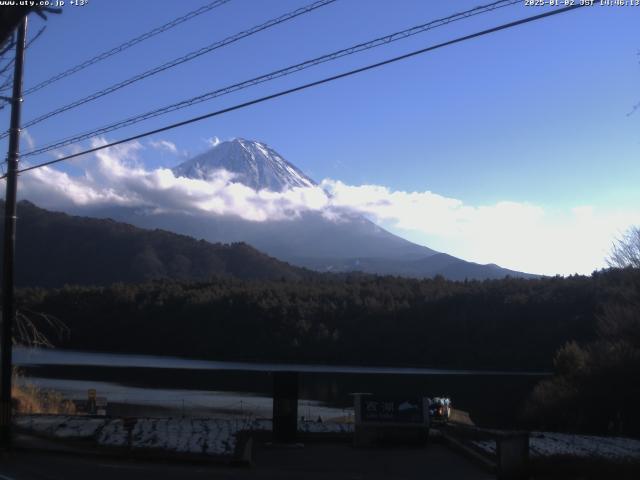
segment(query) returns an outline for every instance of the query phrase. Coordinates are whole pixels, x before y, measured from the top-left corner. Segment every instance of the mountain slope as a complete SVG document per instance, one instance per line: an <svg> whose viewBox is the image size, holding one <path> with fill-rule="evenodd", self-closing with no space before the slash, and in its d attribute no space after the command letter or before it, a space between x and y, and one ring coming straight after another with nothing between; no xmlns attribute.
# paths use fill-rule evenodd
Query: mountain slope
<svg viewBox="0 0 640 480"><path fill-rule="evenodd" d="M301 279L313 273L289 265L261 253L244 243L229 245L213 244L162 230L146 230L108 219L98 219L72 216L42 209L29 202L23 201L18 203L18 222L16 249L16 284L20 286L33 286L54 287L66 284L85 284L104 285L116 282L138 282L152 279L169 278L197 280L210 278L214 276L227 276L242 279ZM0 202L0 213L4 213L4 202ZM0 232L5 228L0 224Z"/></svg>
<svg viewBox="0 0 640 480"><path fill-rule="evenodd" d="M538 278L539 276L506 269L493 264L486 265L465 261L444 253L437 253L426 258L414 259L387 259L362 257L347 259L334 259L302 258L292 263L312 269L321 271L340 272L359 271L365 273L400 276L414 278L428 278L440 275L450 280L481 279L500 279L507 276L525 278Z"/></svg>
<svg viewBox="0 0 640 480"><path fill-rule="evenodd" d="M81 211L94 217L111 218L143 228L158 228L176 232L212 242L245 242L270 255L293 264L302 265L301 259L313 258L318 260L339 258L346 259L363 256L396 260L420 259L437 253L429 248L414 244L392 234L361 217L341 222L333 222L316 213L306 213L295 219L264 222L251 222L233 216L187 215L172 213L150 213L143 209L115 207Z"/></svg>
<svg viewBox="0 0 640 480"><path fill-rule="evenodd" d="M389 274L416 277L430 277L439 274L454 280L501 278L505 276L530 277L536 276L501 268L494 264L482 265L465 261L410 242L381 228L362 216L355 214L338 222L328 220L318 214L308 213L293 221L249 222L229 217L203 218L196 222L184 216L159 215L149 216L135 212L129 221L147 227L158 226L212 241L246 241L257 248L288 262L321 271L363 271L368 273ZM218 145L213 149L176 167L173 172L180 177L204 178L222 167L236 176L237 180L256 189L267 188L280 190L294 186L309 186L315 183L271 148L262 143L241 139L235 139Z"/></svg>
<svg viewBox="0 0 640 480"><path fill-rule="evenodd" d="M531 275L500 268L494 265L479 265L437 252L425 246L415 244L389 232L358 214L343 216L338 220L330 220L317 212L307 212L293 218L283 220L249 221L233 215L215 215L197 211L181 212L117 206L89 207L81 206L70 212L104 218L111 218L145 228L160 228L212 242L245 242L265 253L292 264L324 272L364 271L368 273L387 274L415 277L430 277L439 274L451 279L476 279L499 278L506 276L533 277ZM234 180L257 190L285 191L290 188L315 186L315 182L274 150L263 143L239 138L219 144L208 151L175 167L172 172L178 176L207 180L224 169Z"/></svg>
<svg viewBox="0 0 640 480"><path fill-rule="evenodd" d="M113 216L147 228L159 227L212 241L246 241L260 250L285 260L296 262L302 258L349 258L359 256L400 259L427 257L437 253L429 248L412 243L387 231L360 215L353 215L338 221L329 220L317 213L305 213L300 218L281 221L252 222L229 216L201 216L196 220L189 216L170 214L156 214L152 215L133 209L126 211L116 208L91 213L100 216ZM289 188L315 186L315 182L264 143L237 138L219 144L210 150L173 168L174 175L205 180L222 168L232 174L235 180L257 190L262 189L281 191Z"/></svg>

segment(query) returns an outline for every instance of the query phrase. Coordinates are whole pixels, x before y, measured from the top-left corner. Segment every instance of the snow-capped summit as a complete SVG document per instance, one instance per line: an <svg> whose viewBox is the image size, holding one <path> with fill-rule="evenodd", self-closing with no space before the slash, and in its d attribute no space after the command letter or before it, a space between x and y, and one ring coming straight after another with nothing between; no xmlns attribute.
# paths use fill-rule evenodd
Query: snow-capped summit
<svg viewBox="0 0 640 480"><path fill-rule="evenodd" d="M187 161L175 167L173 171L176 176L205 179L220 169L224 169L234 174L235 180L257 190L264 189L275 191L281 191L294 187L309 187L317 184L301 171L264 143L238 138L229 141L221 142L210 150Z"/></svg>

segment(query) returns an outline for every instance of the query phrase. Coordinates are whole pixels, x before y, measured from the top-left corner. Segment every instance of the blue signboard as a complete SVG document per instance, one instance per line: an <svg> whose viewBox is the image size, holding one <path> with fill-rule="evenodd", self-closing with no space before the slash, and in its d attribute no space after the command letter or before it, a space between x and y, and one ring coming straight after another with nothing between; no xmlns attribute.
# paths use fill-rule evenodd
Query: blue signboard
<svg viewBox="0 0 640 480"><path fill-rule="evenodd" d="M363 396L361 399L361 417L363 422L375 422L406 423L423 424L425 420L423 398L408 398L404 399L369 396Z"/></svg>

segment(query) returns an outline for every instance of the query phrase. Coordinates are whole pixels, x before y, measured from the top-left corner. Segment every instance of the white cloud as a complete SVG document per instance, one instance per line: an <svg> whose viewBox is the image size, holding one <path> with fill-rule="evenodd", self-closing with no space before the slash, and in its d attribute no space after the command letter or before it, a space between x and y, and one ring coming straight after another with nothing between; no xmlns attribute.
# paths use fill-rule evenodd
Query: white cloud
<svg viewBox="0 0 640 480"><path fill-rule="evenodd" d="M428 191L420 192L395 191L379 185L350 186L336 180L324 180L320 187L296 188L284 192L256 191L234 181L233 175L223 170L207 180L176 178L170 169L147 170L138 162L137 153L144 146L135 142L97 152L83 163L84 175L74 176L46 167L21 176L20 195L44 207L63 209L81 206L112 205L143 206L153 210L236 216L252 221L294 218L307 211L321 212L326 218L339 221L346 212L363 214L388 228L436 249L464 259L481 263L494 263L517 270L548 274L588 273L601 267L614 239L631 224L640 224L640 210L602 211L592 206L580 206L564 211L553 211L534 204L504 201L488 205L472 205ZM93 146L104 144L105 140L94 141Z"/></svg>
<svg viewBox="0 0 640 480"><path fill-rule="evenodd" d="M74 144L67 147L61 147L47 152L47 154L57 159L70 155L80 153L83 149L80 144ZM75 163L81 163L89 157L78 157L69 161Z"/></svg>
<svg viewBox="0 0 640 480"><path fill-rule="evenodd" d="M34 150L36 145L34 137L31 135L27 129L23 129L20 133L21 133L21 139L23 139L27 146L28 146L29 150Z"/></svg>
<svg viewBox="0 0 640 480"><path fill-rule="evenodd" d="M152 148L163 151L167 151L174 154L178 154L178 149L174 143L166 140L150 140L148 143Z"/></svg>
<svg viewBox="0 0 640 480"><path fill-rule="evenodd" d="M214 147L218 145L221 141L217 136L213 136L213 137L205 139L205 141L210 147Z"/></svg>
<svg viewBox="0 0 640 480"><path fill-rule="evenodd" d="M236 215L250 221L263 221L269 219L286 219L310 209L319 210L327 203L326 194L318 187L311 189L299 188L280 193L263 190L258 192L239 183L233 183L233 175L223 170L207 180L190 179L182 177L175 177L170 169L162 168L147 170L137 162L137 152L143 147L137 141L95 152L94 161L86 163L84 176L72 176L49 167L40 168L22 177L20 195L46 207L66 208L74 206L112 204L131 206L144 206L166 211L198 212L207 214ZM93 147L107 143L103 138L92 143Z"/></svg>
<svg viewBox="0 0 640 480"><path fill-rule="evenodd" d="M504 201L489 205L474 206L430 192L413 192L393 191L381 186L351 186L335 181L324 181L322 185L332 193L332 205L356 210L399 233L405 234L435 249L478 263L494 263L516 270L550 274L589 273L605 265L605 258L611 249L612 241L632 224L640 224L640 209L630 210L604 211L591 206L580 206L566 210L550 210L534 204Z"/></svg>

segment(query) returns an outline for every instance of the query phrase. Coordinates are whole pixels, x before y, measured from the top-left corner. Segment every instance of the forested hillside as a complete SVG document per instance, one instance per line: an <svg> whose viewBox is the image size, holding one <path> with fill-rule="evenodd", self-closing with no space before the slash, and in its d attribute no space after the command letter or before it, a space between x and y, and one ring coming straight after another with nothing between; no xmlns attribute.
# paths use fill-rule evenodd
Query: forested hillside
<svg viewBox="0 0 640 480"><path fill-rule="evenodd" d="M18 204L19 222L17 232L16 255L16 282L18 286L31 286L54 287L66 284L107 285L116 282L141 282L153 279L168 278L187 280L204 280L217 276L228 276L243 279L299 279L309 277L311 273L268 256L243 243L229 244L215 244L160 230L146 230L112 220L73 216L41 209L29 202L23 201ZM4 202L0 202L0 215L4 210ZM0 223L0 232L5 228Z"/></svg>
<svg viewBox="0 0 640 480"><path fill-rule="evenodd" d="M304 281L239 281L226 279L197 283L166 281L132 285L121 284L103 288L67 287L57 290L30 290L21 292L21 303L32 310L54 315L70 326L70 336L59 344L66 348L173 355L202 358L372 364L407 364L440 367L551 370L554 353L569 340L588 341L594 339L597 316L616 290L618 283L630 281L638 272L610 271L582 277L453 282L439 278L427 280L357 275L318 278Z"/></svg>

